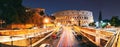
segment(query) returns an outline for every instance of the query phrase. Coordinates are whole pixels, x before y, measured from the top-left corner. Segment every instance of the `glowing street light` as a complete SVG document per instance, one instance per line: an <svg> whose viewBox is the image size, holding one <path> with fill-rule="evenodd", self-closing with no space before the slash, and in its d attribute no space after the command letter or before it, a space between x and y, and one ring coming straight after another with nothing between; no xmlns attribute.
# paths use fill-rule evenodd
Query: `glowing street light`
<svg viewBox="0 0 120 47"><path fill-rule="evenodd" d="M46 28L48 22L49 24L50 20L48 17L45 17L43 20L44 25L45 23L44 28Z"/></svg>
<svg viewBox="0 0 120 47"><path fill-rule="evenodd" d="M62 23L57 23L58 26L62 25L60 24Z"/></svg>
<svg viewBox="0 0 120 47"><path fill-rule="evenodd" d="M44 23L49 23L50 19L48 18L44 18L44 22L43 20Z"/></svg>

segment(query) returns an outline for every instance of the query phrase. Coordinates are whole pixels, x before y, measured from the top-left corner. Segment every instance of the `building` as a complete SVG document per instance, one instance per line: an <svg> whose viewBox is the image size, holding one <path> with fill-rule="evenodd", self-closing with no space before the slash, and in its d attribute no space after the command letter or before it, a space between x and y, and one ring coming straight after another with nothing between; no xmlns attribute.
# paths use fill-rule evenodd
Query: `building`
<svg viewBox="0 0 120 47"><path fill-rule="evenodd" d="M27 21L26 19L27 23L31 23L37 26L42 26L43 24L44 15L47 15L45 13L45 9L41 8L27 8L26 11L27 16L29 16L28 19Z"/></svg>
<svg viewBox="0 0 120 47"><path fill-rule="evenodd" d="M55 15L55 19L56 18L54 23L57 23L55 24L60 23L63 25L75 25L84 26L88 26L90 22L91 23L94 22L93 17L93 13L90 11L82 10L78 11L80 10L67 10L63 11L60 11L52 14L54 17Z"/></svg>
<svg viewBox="0 0 120 47"><path fill-rule="evenodd" d="M27 20L23 20L26 22L24 23L13 23L8 25L7 28L10 29L16 29L16 28L20 29L24 29L34 27L34 26L41 27L43 26L43 17L44 19L43 15L45 15L45 9L41 8L26 8L25 12L26 10L26 15L25 19Z"/></svg>
<svg viewBox="0 0 120 47"><path fill-rule="evenodd" d="M45 9L43 8L26 8L25 12L26 11L28 13L37 13L42 16L43 15L47 15L45 13Z"/></svg>

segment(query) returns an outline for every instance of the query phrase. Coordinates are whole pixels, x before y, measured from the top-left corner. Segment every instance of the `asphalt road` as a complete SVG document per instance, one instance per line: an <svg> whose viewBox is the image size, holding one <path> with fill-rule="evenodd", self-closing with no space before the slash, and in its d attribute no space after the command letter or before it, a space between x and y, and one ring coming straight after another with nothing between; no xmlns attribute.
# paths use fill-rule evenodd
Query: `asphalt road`
<svg viewBox="0 0 120 47"><path fill-rule="evenodd" d="M61 27L63 28L62 33L61 35L60 33L60 38L52 39L51 38L51 37L48 38L41 43L42 44L47 44L45 43L52 45L51 47L98 47L87 39L87 38L76 34L74 30L72 30L72 27L65 26ZM81 38L82 38L82 39L81 40Z"/></svg>

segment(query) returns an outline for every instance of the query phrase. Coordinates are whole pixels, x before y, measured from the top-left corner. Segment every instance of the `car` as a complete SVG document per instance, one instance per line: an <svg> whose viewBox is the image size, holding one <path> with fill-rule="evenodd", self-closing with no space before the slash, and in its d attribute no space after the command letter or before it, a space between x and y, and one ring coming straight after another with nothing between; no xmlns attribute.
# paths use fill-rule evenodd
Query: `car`
<svg viewBox="0 0 120 47"><path fill-rule="evenodd" d="M56 34L52 34L52 39L56 39L57 37L57 35Z"/></svg>
<svg viewBox="0 0 120 47"><path fill-rule="evenodd" d="M38 47L50 47L50 44L44 43L45 44L42 44Z"/></svg>

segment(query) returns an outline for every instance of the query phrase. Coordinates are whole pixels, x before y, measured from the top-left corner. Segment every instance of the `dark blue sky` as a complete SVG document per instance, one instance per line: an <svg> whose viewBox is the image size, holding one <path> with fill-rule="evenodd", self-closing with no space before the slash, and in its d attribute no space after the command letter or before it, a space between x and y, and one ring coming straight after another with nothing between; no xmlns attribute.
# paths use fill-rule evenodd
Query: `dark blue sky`
<svg viewBox="0 0 120 47"><path fill-rule="evenodd" d="M101 9L102 13L103 19L111 19L112 16L119 16L120 19L120 0L23 0L23 3L22 3L25 7L38 8L42 8L46 9L46 13L49 14L51 14L58 11L67 10L89 10L93 12L94 19L97 20L99 15L99 12Z"/></svg>

